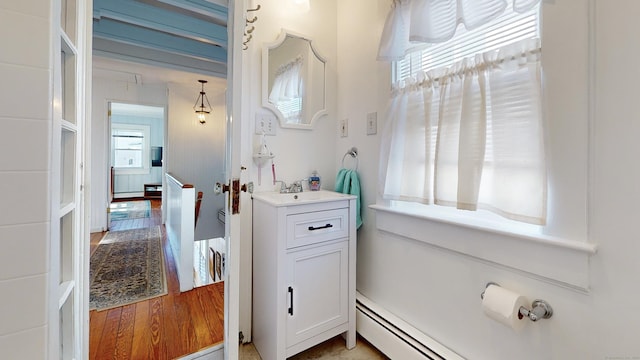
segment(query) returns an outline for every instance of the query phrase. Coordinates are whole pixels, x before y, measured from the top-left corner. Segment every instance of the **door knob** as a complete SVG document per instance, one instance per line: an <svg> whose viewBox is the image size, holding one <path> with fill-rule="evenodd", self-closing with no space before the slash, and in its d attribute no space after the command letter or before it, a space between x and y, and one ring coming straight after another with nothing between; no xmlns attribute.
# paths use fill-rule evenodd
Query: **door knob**
<svg viewBox="0 0 640 360"><path fill-rule="evenodd" d="M231 214L238 214L240 211L240 192L246 192L253 193L254 187L253 182L249 182L245 184L240 185L240 179L231 179L230 185L217 182L214 188L214 193L218 195L224 192L228 193L229 197L231 210Z"/></svg>
<svg viewBox="0 0 640 360"><path fill-rule="evenodd" d="M248 182L248 183L241 185L241 191L250 193L251 194L252 194L254 190L254 186L253 182Z"/></svg>
<svg viewBox="0 0 640 360"><path fill-rule="evenodd" d="M214 190L214 194L219 195L223 193L224 192L229 192L230 188L231 187L227 184L222 184L218 182L215 185Z"/></svg>

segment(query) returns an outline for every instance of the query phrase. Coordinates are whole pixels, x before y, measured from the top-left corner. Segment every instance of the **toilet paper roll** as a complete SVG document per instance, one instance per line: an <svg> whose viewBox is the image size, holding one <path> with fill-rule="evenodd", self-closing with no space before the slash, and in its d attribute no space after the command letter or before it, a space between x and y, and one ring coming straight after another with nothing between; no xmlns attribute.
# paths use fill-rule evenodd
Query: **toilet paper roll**
<svg viewBox="0 0 640 360"><path fill-rule="evenodd" d="M495 285L490 285L485 290L482 302L482 307L485 314L489 317L513 329L518 330L524 326L527 318L519 319L518 314L521 306L526 308L528 304L524 296L499 286Z"/></svg>

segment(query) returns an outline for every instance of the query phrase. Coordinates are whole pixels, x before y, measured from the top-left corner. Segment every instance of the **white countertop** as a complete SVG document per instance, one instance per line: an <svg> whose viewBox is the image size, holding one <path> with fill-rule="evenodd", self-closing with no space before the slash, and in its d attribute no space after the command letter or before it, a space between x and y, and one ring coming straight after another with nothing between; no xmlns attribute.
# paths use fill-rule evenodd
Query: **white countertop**
<svg viewBox="0 0 640 360"><path fill-rule="evenodd" d="M354 195L344 194L326 190L321 190L317 191L307 191L296 193L263 192L251 194L253 199L265 202L275 206L285 206L301 204L306 204L335 201L352 199L356 198Z"/></svg>

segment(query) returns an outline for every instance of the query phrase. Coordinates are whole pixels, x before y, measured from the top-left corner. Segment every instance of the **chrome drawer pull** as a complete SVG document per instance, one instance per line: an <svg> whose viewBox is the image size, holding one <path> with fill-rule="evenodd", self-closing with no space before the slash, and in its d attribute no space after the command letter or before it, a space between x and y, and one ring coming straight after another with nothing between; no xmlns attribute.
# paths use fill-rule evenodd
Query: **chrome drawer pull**
<svg viewBox="0 0 640 360"><path fill-rule="evenodd" d="M317 227L311 226L308 227L308 230L311 231L323 229L328 228L332 228L333 226L332 224L328 223L326 225Z"/></svg>

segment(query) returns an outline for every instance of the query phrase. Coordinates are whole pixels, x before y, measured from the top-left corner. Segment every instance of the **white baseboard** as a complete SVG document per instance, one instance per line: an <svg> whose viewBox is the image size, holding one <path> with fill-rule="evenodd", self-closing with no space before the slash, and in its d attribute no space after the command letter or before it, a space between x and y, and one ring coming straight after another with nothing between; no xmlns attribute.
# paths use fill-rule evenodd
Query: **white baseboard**
<svg viewBox="0 0 640 360"><path fill-rule="evenodd" d="M224 344L220 344L215 346L210 347L195 353L189 354L178 359L182 360L224 360Z"/></svg>
<svg viewBox="0 0 640 360"><path fill-rule="evenodd" d="M144 197L144 192L128 192L126 193L115 193L114 195L114 199L129 198Z"/></svg>

